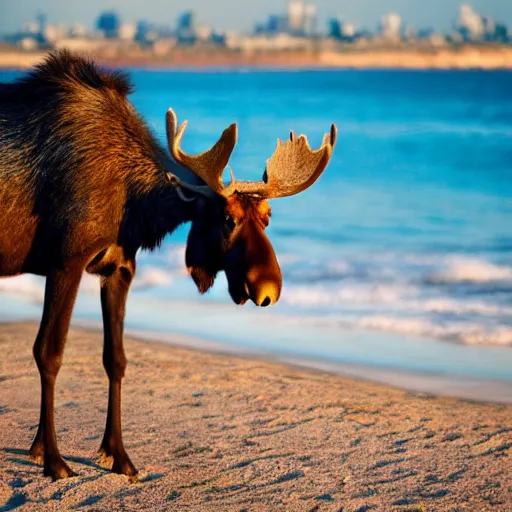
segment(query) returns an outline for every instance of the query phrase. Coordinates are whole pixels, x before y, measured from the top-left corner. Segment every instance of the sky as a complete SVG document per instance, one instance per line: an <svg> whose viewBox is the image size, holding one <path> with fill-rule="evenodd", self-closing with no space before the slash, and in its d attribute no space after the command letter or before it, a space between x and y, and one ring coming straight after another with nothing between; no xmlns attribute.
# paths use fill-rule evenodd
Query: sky
<svg viewBox="0 0 512 512"><path fill-rule="evenodd" d="M197 13L199 22L211 25L218 29L250 30L256 21L263 21L268 13L277 13L286 11L287 0L187 0L181 1L169 0L0 0L0 34L12 33L25 21L35 19L36 13L42 11L47 14L49 23L68 23L79 22L92 28L99 11L113 9L118 11L124 21L130 22L142 19L163 24L173 25L179 13L187 9L194 9ZM333 16L340 16L348 21L355 22L358 26L371 29L375 28L381 16L388 12L394 11L400 14L406 23L421 27L432 27L438 30L448 30L458 16L458 9L462 0L310 0L318 6L320 28L324 28L327 19ZM473 0L468 2L479 12L512 26L512 0Z"/></svg>

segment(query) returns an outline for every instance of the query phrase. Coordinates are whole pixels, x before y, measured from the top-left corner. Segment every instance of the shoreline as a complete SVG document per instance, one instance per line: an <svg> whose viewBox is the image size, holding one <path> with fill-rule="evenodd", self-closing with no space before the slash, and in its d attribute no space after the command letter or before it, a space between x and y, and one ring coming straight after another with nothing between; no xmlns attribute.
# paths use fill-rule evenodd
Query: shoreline
<svg viewBox="0 0 512 512"><path fill-rule="evenodd" d="M432 372L414 372L396 368L389 368L366 364L356 364L345 362L336 362L276 352L272 353L266 350L235 346L176 333L153 332L133 329L126 329L126 336L137 341L154 344L158 346L182 348L214 355L223 355L229 357L238 357L249 360L256 360L268 363L279 363L298 369L322 373L384 386L411 393L417 393L446 398L454 398L479 403L512 405L512 383L500 380L474 377L455 376ZM86 322L76 322L75 327L91 332L102 332L102 327L94 328Z"/></svg>
<svg viewBox="0 0 512 512"><path fill-rule="evenodd" d="M485 47L468 46L459 48L441 47L421 50L404 48L392 49L352 49L345 51L295 52L297 51L246 53L222 50L209 51L201 50L176 50L170 55L162 57L141 53L114 56L96 52L77 52L86 54L103 66L114 68L131 68L148 70L171 71L192 71L255 70L295 71L300 70L385 70L512 70L512 46ZM13 50L0 51L0 71L20 71L28 69L44 58L45 52L24 52Z"/></svg>
<svg viewBox="0 0 512 512"><path fill-rule="evenodd" d="M261 361L265 363L280 363L292 367L390 387L407 392L459 399L483 403L512 405L512 381L486 376L479 376L468 374L453 374L445 370L415 370L385 363L347 361L342 357L330 358L319 354L315 355L303 354L299 351L291 351L283 346L277 346L273 349L251 345L236 344L231 341L221 341L215 337L209 338L202 335L183 333L179 328L175 331L151 330L130 326L128 321L125 331L125 337L157 347L185 349L201 353ZM86 319L81 316L72 320L71 329L78 329L96 335L104 331L100 320ZM12 321L0 315L0 328L10 325L30 325L37 329L39 321L32 317L19 317ZM383 333L375 332L361 333L364 339L381 338ZM340 331L341 338L353 338L350 330ZM432 344L433 340L427 340L423 342Z"/></svg>
<svg viewBox="0 0 512 512"><path fill-rule="evenodd" d="M171 348L188 350L208 355L240 358L250 361L258 361L269 364L282 364L292 368L384 386L397 390L442 398L453 398L483 404L500 405L512 405L512 383L504 380L461 375L452 375L440 372L428 371L413 371L397 367L390 367L340 361L333 362L325 359L287 353L231 344L181 333L143 330L126 327L125 338L166 350ZM99 321L77 319L72 321L71 329L77 329L95 335L102 335L103 327ZM37 329L39 322L28 319L12 322L0 321L0 330L5 326L30 325Z"/></svg>
<svg viewBox="0 0 512 512"><path fill-rule="evenodd" d="M110 473L107 463L95 459L105 422L108 384L101 362L102 336L97 332L71 329L57 384L55 402L57 435L61 452L78 475L74 479L52 482L43 476L41 466L29 460L28 451L39 417L39 377L30 351L37 328L36 323L0 324L0 465L0 509L56 510L171 510L233 511L346 510L352 512L372 509L405 512L425 510L469 512L475 510L507 511L512 499L508 476L512 470L512 407L411 393L351 378L302 369L278 362L208 353L178 346L137 341L127 337L125 344L128 361L127 375L123 382L123 431L126 448L139 471L139 483L129 483L128 478Z"/></svg>

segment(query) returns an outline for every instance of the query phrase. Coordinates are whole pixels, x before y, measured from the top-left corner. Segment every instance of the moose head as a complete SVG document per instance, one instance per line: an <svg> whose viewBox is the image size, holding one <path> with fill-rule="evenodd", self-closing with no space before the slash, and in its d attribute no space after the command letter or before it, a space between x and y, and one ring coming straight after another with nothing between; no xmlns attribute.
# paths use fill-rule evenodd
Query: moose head
<svg viewBox="0 0 512 512"><path fill-rule="evenodd" d="M180 146L188 121L178 127L177 116L171 108L166 117L167 140L170 152L176 162L190 171L197 177L200 184L193 184L169 174L169 178L175 182L182 199L187 200L180 187L196 192L196 214L189 234L186 251L186 266L200 293L204 293L210 289L219 271L224 271L227 277L230 295L236 304L243 305L250 299L258 306L266 307L277 302L281 293L282 275L274 250L265 232L270 220L271 212L268 200L297 194L313 185L327 166L336 141L337 129L333 123L330 133L325 134L320 149L312 150L305 135L296 136L292 131L287 142L278 141L273 157L267 160L265 172L261 181L247 182L238 182L230 168L231 182L225 186L222 176L237 141L237 125L233 124L224 131L218 141L211 149L197 155L186 154Z"/></svg>

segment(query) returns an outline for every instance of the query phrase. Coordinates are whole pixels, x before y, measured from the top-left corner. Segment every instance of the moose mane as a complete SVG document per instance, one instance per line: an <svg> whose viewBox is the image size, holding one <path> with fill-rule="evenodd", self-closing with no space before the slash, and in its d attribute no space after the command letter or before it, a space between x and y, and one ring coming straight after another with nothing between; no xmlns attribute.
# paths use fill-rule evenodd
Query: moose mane
<svg viewBox="0 0 512 512"><path fill-rule="evenodd" d="M86 58L63 51L54 51L25 76L12 83L1 85L0 112L8 121L0 136L4 146L23 144L24 152L8 152L0 158L2 166L27 177L34 200L34 212L40 219L51 218L55 223L55 216L50 212L59 212L60 226L48 226L53 231L68 231L78 222L87 221L88 217L111 214L120 220L120 243L136 248L154 249L159 246L165 235L190 217L190 208L179 199L166 177L165 169L171 164L170 159L142 118L138 114L126 96L135 90L127 75L122 72L102 69ZM125 198L124 202L114 201L109 205L109 188L117 198L121 188Z"/></svg>
<svg viewBox="0 0 512 512"><path fill-rule="evenodd" d="M60 88L67 85L79 87L87 87L99 90L109 89L124 97L133 92L134 88L128 75L122 71L101 69L93 62L83 57L73 54L66 50L57 50L49 53L43 62L38 64L23 77L18 80L17 84L26 84L30 86L47 87L55 86Z"/></svg>

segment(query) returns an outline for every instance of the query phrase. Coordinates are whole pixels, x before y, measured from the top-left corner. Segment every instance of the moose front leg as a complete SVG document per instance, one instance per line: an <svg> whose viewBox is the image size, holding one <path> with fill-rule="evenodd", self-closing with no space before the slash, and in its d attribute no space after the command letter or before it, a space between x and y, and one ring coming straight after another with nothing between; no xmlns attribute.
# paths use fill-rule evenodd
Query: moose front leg
<svg viewBox="0 0 512 512"><path fill-rule="evenodd" d="M130 264L117 270L113 275L102 279L101 290L101 298L104 328L104 341L103 364L109 379L109 393L107 418L105 432L100 448L101 457L113 458L112 472L123 474L134 478L137 471L126 452L123 443L121 425L121 382L125 372L126 364L126 359L123 346L123 338L125 307L128 292L135 270L135 262L131 260Z"/></svg>
<svg viewBox="0 0 512 512"><path fill-rule="evenodd" d="M34 346L33 353L39 370L41 383L41 397L40 420L38 430L30 451L31 457L44 463L44 474L55 479L64 478L75 475L63 460L58 450L54 424L54 393L56 377L60 368L71 316L83 269L79 267L70 267L65 269L54 270L49 273L46 283L44 309L39 331Z"/></svg>

